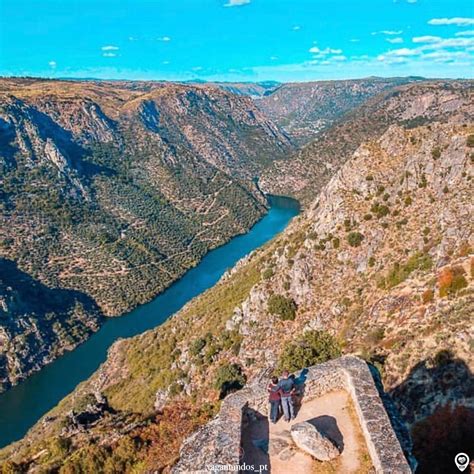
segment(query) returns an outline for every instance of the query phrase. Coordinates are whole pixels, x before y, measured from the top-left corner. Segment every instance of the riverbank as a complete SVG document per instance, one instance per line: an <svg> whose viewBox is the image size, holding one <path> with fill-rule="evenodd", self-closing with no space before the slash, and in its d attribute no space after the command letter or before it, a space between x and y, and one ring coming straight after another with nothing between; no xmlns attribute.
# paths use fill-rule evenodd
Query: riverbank
<svg viewBox="0 0 474 474"><path fill-rule="evenodd" d="M196 267L192 269L152 301L119 318L107 320L101 329L73 351L67 353L26 380L0 396L0 446L4 446L22 437L31 426L45 413L53 407L79 383L89 377L106 358L108 348L116 339L131 337L160 325L189 301L215 284L228 268L232 267L241 258L262 245L284 229L290 221L299 211L299 204L292 199L270 196L269 201L271 207L268 213L247 233L234 238L226 244L209 252Z"/></svg>

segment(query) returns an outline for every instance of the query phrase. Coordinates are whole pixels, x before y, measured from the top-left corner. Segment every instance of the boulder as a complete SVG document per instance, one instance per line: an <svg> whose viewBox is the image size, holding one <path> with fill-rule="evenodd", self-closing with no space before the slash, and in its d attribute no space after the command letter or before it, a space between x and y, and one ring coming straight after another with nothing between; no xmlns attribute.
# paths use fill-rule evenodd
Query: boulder
<svg viewBox="0 0 474 474"><path fill-rule="evenodd" d="M291 435L294 442L298 448L310 454L311 456L320 461L328 461L333 459L340 455L340 452L333 442L323 434L314 426L308 422L303 422L295 424L291 428Z"/></svg>

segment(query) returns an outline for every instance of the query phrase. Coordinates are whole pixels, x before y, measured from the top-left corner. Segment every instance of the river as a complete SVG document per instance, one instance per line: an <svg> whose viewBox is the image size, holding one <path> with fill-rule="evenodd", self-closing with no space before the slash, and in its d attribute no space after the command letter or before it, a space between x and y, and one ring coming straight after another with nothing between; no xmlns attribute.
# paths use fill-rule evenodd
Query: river
<svg viewBox="0 0 474 474"><path fill-rule="evenodd" d="M81 382L85 380L105 361L108 349L116 339L134 336L161 324L190 300L214 285L226 270L234 266L237 261L272 238L286 227L290 221L299 211L298 203L292 199L274 196L269 198L271 206L269 211L248 233L234 238L226 244L209 252L196 267L190 270L180 279L149 303L140 306L124 316L108 319L98 332L94 334L84 343L72 351L66 353L15 387L0 395L0 448L24 436L28 429L36 423L40 417L52 408Z"/></svg>

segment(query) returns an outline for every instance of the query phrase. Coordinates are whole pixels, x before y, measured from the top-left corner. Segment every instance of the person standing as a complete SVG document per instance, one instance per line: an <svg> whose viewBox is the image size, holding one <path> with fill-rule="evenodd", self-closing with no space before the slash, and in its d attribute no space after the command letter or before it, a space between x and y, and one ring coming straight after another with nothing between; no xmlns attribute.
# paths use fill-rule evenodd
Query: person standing
<svg viewBox="0 0 474 474"><path fill-rule="evenodd" d="M267 387L267 390L269 394L270 410L270 419L273 424L277 422L280 410L281 398L281 391L278 382L279 382L277 377L272 377L270 382Z"/></svg>
<svg viewBox="0 0 474 474"><path fill-rule="evenodd" d="M289 377L289 372L285 370L282 374L282 377L278 384L280 388L281 392L281 403L283 411L285 421L289 422L290 420L295 418L295 413L293 397L296 391L295 387L295 383L293 379Z"/></svg>

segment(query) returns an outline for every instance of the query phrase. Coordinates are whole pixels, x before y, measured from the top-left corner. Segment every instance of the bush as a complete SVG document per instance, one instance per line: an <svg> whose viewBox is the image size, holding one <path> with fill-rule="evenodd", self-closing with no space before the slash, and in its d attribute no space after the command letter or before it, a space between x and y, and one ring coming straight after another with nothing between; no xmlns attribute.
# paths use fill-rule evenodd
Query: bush
<svg viewBox="0 0 474 474"><path fill-rule="evenodd" d="M474 147L474 135L472 134L467 137L467 143L466 141L467 146L471 148Z"/></svg>
<svg viewBox="0 0 474 474"><path fill-rule="evenodd" d="M355 247L361 246L360 245L362 241L363 241L364 237L361 233L357 232L350 232L347 237L347 240L350 246Z"/></svg>
<svg viewBox="0 0 474 474"><path fill-rule="evenodd" d="M446 268L441 271L438 278L439 294L440 297L453 296L459 291L469 285L464 275L464 270L461 266L456 266L451 268Z"/></svg>
<svg viewBox="0 0 474 474"><path fill-rule="evenodd" d="M426 271L431 269L433 263L430 255L418 252L416 252L402 265L397 262L394 264L388 273L380 282L380 286L386 289L392 288L406 280L413 271L418 270Z"/></svg>
<svg viewBox="0 0 474 474"><path fill-rule="evenodd" d="M267 307L270 314L276 314L283 320L294 320L297 308L295 302L291 298L287 298L281 295L272 295L268 300Z"/></svg>
<svg viewBox="0 0 474 474"><path fill-rule="evenodd" d="M245 375L243 374L240 366L236 364L227 364L220 367L219 368L216 373L216 378L214 384L215 388L220 391L220 399L224 398L227 394L231 393L240 389L245 385L246 379Z"/></svg>
<svg viewBox="0 0 474 474"><path fill-rule="evenodd" d="M438 407L432 415L417 423L412 427L413 452L419 463L417 473L424 474L441 474L453 472L453 461L456 454L463 451L472 459L474 455L474 445L472 441L474 437L474 409L462 406L452 407L448 405L443 407Z"/></svg>
<svg viewBox="0 0 474 474"><path fill-rule="evenodd" d="M436 148L433 148L431 153L433 158L434 159L436 160L440 158L441 156L441 149L440 151L439 147L434 147Z"/></svg>
<svg viewBox="0 0 474 474"><path fill-rule="evenodd" d="M422 300L423 304L427 304L433 301L434 299L434 293L432 289L428 289L424 291L422 295Z"/></svg>
<svg viewBox="0 0 474 474"><path fill-rule="evenodd" d="M263 271L262 276L262 278L265 279L270 279L274 274L274 272L272 268L267 268Z"/></svg>
<svg viewBox="0 0 474 474"><path fill-rule="evenodd" d="M287 344L280 355L278 366L280 370L287 370L291 372L336 358L341 355L341 348L337 341L328 333L324 331L319 331L313 330L305 333L296 341Z"/></svg>
<svg viewBox="0 0 474 474"><path fill-rule="evenodd" d="M382 204L376 203L372 204L371 211L378 217L376 218L380 218L384 217L389 214L389 210L388 206Z"/></svg>

